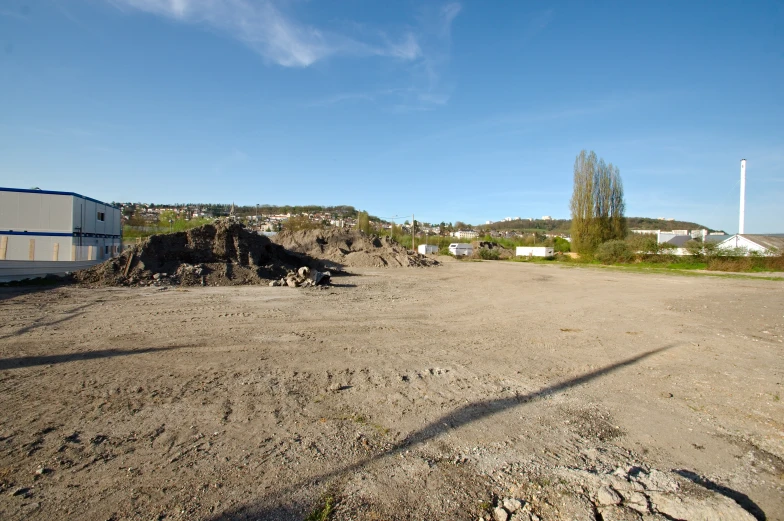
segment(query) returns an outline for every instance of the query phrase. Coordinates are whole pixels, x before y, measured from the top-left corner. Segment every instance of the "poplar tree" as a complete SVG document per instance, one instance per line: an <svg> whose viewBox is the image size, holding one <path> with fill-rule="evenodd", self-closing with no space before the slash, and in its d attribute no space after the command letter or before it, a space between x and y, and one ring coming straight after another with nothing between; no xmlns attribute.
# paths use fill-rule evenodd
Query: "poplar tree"
<svg viewBox="0 0 784 521"><path fill-rule="evenodd" d="M578 155L575 161L574 170L573 193L570 204L572 221L571 226L572 249L577 252L584 252L590 250L592 220L593 214L594 168L597 160L594 152L588 153L583 149Z"/></svg>
<svg viewBox="0 0 784 521"><path fill-rule="evenodd" d="M372 231L369 219L369 214L365 211L358 212L357 223L356 227L360 231L364 233L369 235Z"/></svg>
<svg viewBox="0 0 784 521"><path fill-rule="evenodd" d="M573 251L585 254L592 254L601 243L615 239L624 239L627 233L623 187L618 167L599 159L593 151L589 152L582 150L575 159L573 193L570 205L572 221L571 230Z"/></svg>

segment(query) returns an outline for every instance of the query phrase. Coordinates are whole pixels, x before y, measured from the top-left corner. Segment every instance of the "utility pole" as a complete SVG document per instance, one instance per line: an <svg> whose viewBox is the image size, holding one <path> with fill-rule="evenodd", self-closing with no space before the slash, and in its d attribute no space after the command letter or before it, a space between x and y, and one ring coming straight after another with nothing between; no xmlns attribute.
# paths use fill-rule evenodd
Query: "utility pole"
<svg viewBox="0 0 784 521"><path fill-rule="evenodd" d="M746 160L742 158L741 163L740 195L739 222L739 234L745 234L745 200L746 178Z"/></svg>
<svg viewBox="0 0 784 521"><path fill-rule="evenodd" d="M412 250L416 251L415 238L415 225L414 214L412 214Z"/></svg>

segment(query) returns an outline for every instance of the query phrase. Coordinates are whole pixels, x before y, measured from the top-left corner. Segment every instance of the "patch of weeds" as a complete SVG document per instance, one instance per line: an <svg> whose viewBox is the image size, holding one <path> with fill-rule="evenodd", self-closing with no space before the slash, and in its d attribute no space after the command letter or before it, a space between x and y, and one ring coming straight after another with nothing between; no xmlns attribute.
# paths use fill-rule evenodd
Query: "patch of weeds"
<svg viewBox="0 0 784 521"><path fill-rule="evenodd" d="M340 416L333 418L334 419L342 421L351 421L360 425L368 424L368 418L361 414L354 414L350 415Z"/></svg>
<svg viewBox="0 0 784 521"><path fill-rule="evenodd" d="M491 513L493 508L493 503L490 501L484 500L479 503L478 507L480 514L483 513Z"/></svg>
<svg viewBox="0 0 784 521"><path fill-rule="evenodd" d="M710 272L693 269L673 269L658 267L640 267L631 263L630 265L593 265L589 267L619 271L633 272L644 274L663 274L679 276L696 277L707 277L724 278L746 280L759 280L784 281L784 277L772 276L759 276L739 274Z"/></svg>
<svg viewBox="0 0 784 521"><path fill-rule="evenodd" d="M369 425L374 428L379 434L386 435L389 433L390 429L384 427L379 424L373 423Z"/></svg>
<svg viewBox="0 0 784 521"><path fill-rule="evenodd" d="M330 517L334 510L335 499L331 496L324 496L321 501L321 505L315 508L305 519L305 521L327 521Z"/></svg>

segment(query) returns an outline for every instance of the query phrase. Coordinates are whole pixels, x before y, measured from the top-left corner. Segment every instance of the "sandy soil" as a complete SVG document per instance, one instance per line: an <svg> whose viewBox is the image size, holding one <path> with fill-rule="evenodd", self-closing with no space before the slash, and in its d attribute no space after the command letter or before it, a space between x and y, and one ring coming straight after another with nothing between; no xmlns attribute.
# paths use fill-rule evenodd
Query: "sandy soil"
<svg viewBox="0 0 784 521"><path fill-rule="evenodd" d="M742 507L758 519L784 520L784 282L629 273L595 269L492 262L453 262L434 269L359 269L327 289L266 287L118 288L0 289L0 519L140 519L301 519L333 497L332 519L476 519L514 496L527 506L512 519L664 519L664 492L656 490L656 469L681 480L668 482L682 497L714 497ZM616 487L631 506L624 483L643 489L650 503L635 511L601 502L598 478L607 484L623 475ZM667 508L686 508L678 500Z"/></svg>

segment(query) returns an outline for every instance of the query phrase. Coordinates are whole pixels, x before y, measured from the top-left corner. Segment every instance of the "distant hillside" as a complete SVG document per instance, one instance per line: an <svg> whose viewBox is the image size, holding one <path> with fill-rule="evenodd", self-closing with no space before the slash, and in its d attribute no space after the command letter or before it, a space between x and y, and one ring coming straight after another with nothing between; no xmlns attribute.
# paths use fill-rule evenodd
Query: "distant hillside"
<svg viewBox="0 0 784 521"><path fill-rule="evenodd" d="M503 221L482 225L473 226L477 229L535 232L534 231L569 234L571 219L560 219L546 220L536 219L532 220L522 219L521 220ZM627 217L628 229L671 230L692 230L705 228L712 232L718 231L697 223L682 221L670 221L644 217Z"/></svg>
<svg viewBox="0 0 784 521"><path fill-rule="evenodd" d="M629 229L649 229L672 230L684 230L706 229L710 232L721 231L721 230L712 229L706 226L692 222L682 221L669 221L652 218L642 217L628 217L627 220Z"/></svg>

